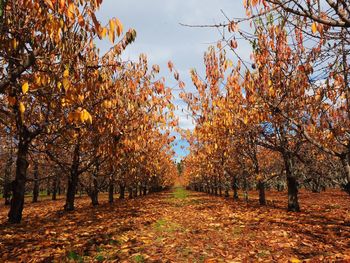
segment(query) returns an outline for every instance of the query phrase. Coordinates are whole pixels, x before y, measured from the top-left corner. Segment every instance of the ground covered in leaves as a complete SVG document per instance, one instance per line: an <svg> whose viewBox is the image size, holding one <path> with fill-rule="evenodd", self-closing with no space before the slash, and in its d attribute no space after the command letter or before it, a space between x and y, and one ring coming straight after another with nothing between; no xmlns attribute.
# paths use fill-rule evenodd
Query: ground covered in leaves
<svg viewBox="0 0 350 263"><path fill-rule="evenodd" d="M334 261L345 262L350 261L350 223L349 196L339 191L330 191L320 194L302 192L300 197L303 213L293 213L285 211L286 193L268 192L268 207L259 207L254 192L249 203L187 191L182 188L175 188L174 190L131 200L118 200L112 205L107 204L107 196L101 196L101 205L96 208L91 207L87 197L78 198L76 211L69 213L62 212L63 200L53 201L45 200L35 204L26 204L23 222L19 226L7 225L6 220L7 208L0 205L0 262L58 262L67 261L90 262L106 261L111 262L239 262L244 261L253 262L262 261L271 262Z"/></svg>

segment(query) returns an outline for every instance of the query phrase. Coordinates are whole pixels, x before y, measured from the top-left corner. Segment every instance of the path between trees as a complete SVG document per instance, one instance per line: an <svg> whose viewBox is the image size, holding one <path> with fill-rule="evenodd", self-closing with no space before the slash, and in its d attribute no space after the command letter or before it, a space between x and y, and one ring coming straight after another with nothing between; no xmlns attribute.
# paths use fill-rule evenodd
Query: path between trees
<svg viewBox="0 0 350 263"><path fill-rule="evenodd" d="M174 190L131 200L117 201L114 205L104 204L97 208L90 207L88 198L79 198L77 211L69 213L61 212L62 199L56 202L46 201L26 206L24 223L16 227L6 224L6 207L0 206L1 223L0 230L0 249L3 261L46 262L68 260L84 262L98 261L119 262L222 262L261 261L300 262L305 259L320 260L350 259L350 215L347 205L350 199L342 192L330 192L322 194L301 193L301 203L305 205L304 212L294 213L285 211L282 194L275 193L274 202L270 201L268 207L259 207L256 200L249 203L187 191L182 188L175 188ZM272 195L268 194L268 200L272 200ZM331 200L340 200L336 204Z"/></svg>

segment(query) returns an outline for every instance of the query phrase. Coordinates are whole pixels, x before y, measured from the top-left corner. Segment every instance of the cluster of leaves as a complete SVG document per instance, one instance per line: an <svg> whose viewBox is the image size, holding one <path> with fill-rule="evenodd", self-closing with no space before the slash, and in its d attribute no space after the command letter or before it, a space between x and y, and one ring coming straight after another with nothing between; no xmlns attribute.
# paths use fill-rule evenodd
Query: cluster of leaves
<svg viewBox="0 0 350 263"><path fill-rule="evenodd" d="M178 123L173 115L172 93L170 88L165 87L164 79L156 78L160 68L154 65L150 71L146 56L142 54L137 62L121 61L120 55L125 48L135 40L136 31L131 29L122 36L123 26L118 19L112 18L105 27L97 20L95 13L102 4L102 0L47 0L17 1L7 0L1 1L0 34L0 126L2 139L3 157L10 168L15 161L15 179L11 182L11 169L7 169L5 184L6 192L12 191L11 209L9 215L9 221L15 223L21 220L28 171L34 172L34 189L38 189L39 182L45 179L51 181L54 192L59 188L67 192L66 210L74 210L74 195L78 188L88 193L92 198L93 204L98 204L97 195L99 191L109 189L113 202L113 192L118 184L122 193L127 186L132 193L142 188L143 193L172 184L172 177L177 171L171 159L173 154L170 145L174 138L170 136L170 129ZM102 55L95 45L95 38L103 38L108 36L112 44L110 50Z"/></svg>
<svg viewBox="0 0 350 263"><path fill-rule="evenodd" d="M277 186L286 184L288 188L288 210L299 211L298 194L298 186L303 185L317 191L319 187L336 186L342 185L350 195L350 183L349 90L349 26L339 17L339 24L330 24L316 17L289 10L293 4L281 4L285 1L245 1L248 18L238 21L231 21L225 26L233 35L225 42L239 59L236 66L226 57L226 53L220 42L217 51L212 47L205 55L206 76L204 81L194 70L191 77L197 92L181 94L197 123L193 134L188 134L191 145L191 154L185 161L185 173L193 189L214 193L225 189L227 194L231 186L236 192L238 182L245 190L255 185L260 191L260 203L265 204L265 187L273 185ZM238 53L237 35L252 45L251 63L245 62ZM321 1L298 1L295 6L314 12ZM321 17L339 12L340 8L349 11L349 5L342 1L337 7L330 6L330 12L318 11ZM250 21L254 34L238 29L239 22Z"/></svg>

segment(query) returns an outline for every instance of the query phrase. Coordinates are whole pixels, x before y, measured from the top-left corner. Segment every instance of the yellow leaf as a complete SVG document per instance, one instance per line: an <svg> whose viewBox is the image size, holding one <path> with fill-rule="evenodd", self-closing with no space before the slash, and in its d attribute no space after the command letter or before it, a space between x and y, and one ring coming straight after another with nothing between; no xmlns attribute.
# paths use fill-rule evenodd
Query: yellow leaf
<svg viewBox="0 0 350 263"><path fill-rule="evenodd" d="M87 119L88 123L92 124L92 117L89 113L88 121Z"/></svg>
<svg viewBox="0 0 350 263"><path fill-rule="evenodd" d="M312 32L314 35L317 31L317 26L315 22L312 24L311 30L312 28Z"/></svg>
<svg viewBox="0 0 350 263"><path fill-rule="evenodd" d="M28 82L25 82L22 86L22 93L25 94L27 93L29 89L29 85Z"/></svg>
<svg viewBox="0 0 350 263"><path fill-rule="evenodd" d="M84 95L78 95L78 99L80 103L83 103L85 98Z"/></svg>
<svg viewBox="0 0 350 263"><path fill-rule="evenodd" d="M75 5L72 3L70 3L67 10L67 15L70 20L72 20L74 18L75 14Z"/></svg>
<svg viewBox="0 0 350 263"><path fill-rule="evenodd" d="M115 35L115 22L114 20L110 20L109 23L109 38L112 43L114 43Z"/></svg>
<svg viewBox="0 0 350 263"><path fill-rule="evenodd" d="M34 80L35 80L36 85L41 85L41 77L37 75L36 75Z"/></svg>
<svg viewBox="0 0 350 263"><path fill-rule="evenodd" d="M244 124L247 124L248 122L248 117L246 115L244 118Z"/></svg>
<svg viewBox="0 0 350 263"><path fill-rule="evenodd" d="M66 69L63 74L64 79L65 78L69 77L69 71L70 70Z"/></svg>
<svg viewBox="0 0 350 263"><path fill-rule="evenodd" d="M12 42L12 46L14 50L16 50L18 46L18 41L15 39L13 39Z"/></svg>
<svg viewBox="0 0 350 263"><path fill-rule="evenodd" d="M117 26L117 35L120 36L123 30L123 26L119 19L115 19L115 22Z"/></svg>
<svg viewBox="0 0 350 263"><path fill-rule="evenodd" d="M84 111L81 111L79 114L80 121L83 122L84 122L85 118L84 117Z"/></svg>
<svg viewBox="0 0 350 263"><path fill-rule="evenodd" d="M70 87L70 83L68 79L66 78L65 77L62 81L64 89L66 90L64 91L68 91L69 87Z"/></svg>
<svg viewBox="0 0 350 263"><path fill-rule="evenodd" d="M289 261L292 263L298 263L302 262L302 261L296 258L293 258Z"/></svg>
<svg viewBox="0 0 350 263"><path fill-rule="evenodd" d="M101 33L101 37L104 38L106 37L107 32L107 28L105 27L104 26Z"/></svg>
<svg viewBox="0 0 350 263"><path fill-rule="evenodd" d="M21 114L22 112L22 115L25 111L25 107L23 103L21 101L19 104L19 110Z"/></svg>

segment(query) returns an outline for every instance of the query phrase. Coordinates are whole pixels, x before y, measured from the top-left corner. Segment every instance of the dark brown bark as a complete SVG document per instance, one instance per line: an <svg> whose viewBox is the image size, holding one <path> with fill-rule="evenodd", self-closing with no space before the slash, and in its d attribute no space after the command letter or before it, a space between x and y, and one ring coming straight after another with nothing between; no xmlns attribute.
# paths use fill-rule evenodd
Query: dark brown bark
<svg viewBox="0 0 350 263"><path fill-rule="evenodd" d="M229 190L227 186L225 189L225 197L228 198L229 196Z"/></svg>
<svg viewBox="0 0 350 263"><path fill-rule="evenodd" d="M288 211L299 212L300 210L298 199L298 184L294 174L294 165L293 160L291 155L287 153L286 152L283 156L285 163L286 174L287 178L288 198Z"/></svg>
<svg viewBox="0 0 350 263"><path fill-rule="evenodd" d="M114 201L114 179L112 174L109 179L108 191L109 195L109 203L113 203Z"/></svg>
<svg viewBox="0 0 350 263"><path fill-rule="evenodd" d="M91 194L91 198L92 204L93 206L97 206L99 205L98 198L99 189L98 188L98 182L97 178L99 173L99 164L97 159L95 163L95 168L93 174L93 188Z"/></svg>
<svg viewBox="0 0 350 263"><path fill-rule="evenodd" d="M239 199L238 192L238 186L237 177L235 176L233 176L232 185L233 193L234 191L233 196L234 200L238 200Z"/></svg>
<svg viewBox="0 0 350 263"><path fill-rule="evenodd" d="M128 198L131 199L133 198L133 191L132 187L128 187L128 195L129 193Z"/></svg>
<svg viewBox="0 0 350 263"><path fill-rule="evenodd" d="M57 196L58 184L58 177L56 174L53 180L52 189L52 200L55 200L53 201L57 200Z"/></svg>
<svg viewBox="0 0 350 263"><path fill-rule="evenodd" d="M350 196L350 168L349 159L347 155L343 155L345 156L342 156L341 160L345 174L347 181L347 182L344 186L343 184L343 188Z"/></svg>
<svg viewBox="0 0 350 263"><path fill-rule="evenodd" d="M39 176L38 163L35 163L34 166L34 178L33 195L32 202L34 203L38 202L39 190Z"/></svg>
<svg viewBox="0 0 350 263"><path fill-rule="evenodd" d="M75 192L76 194L79 177L79 172L80 152L80 143L78 142L75 146L73 157L73 159L70 171L70 175L68 179L68 186L66 196L66 202L64 208L65 211L70 211L74 210Z"/></svg>
<svg viewBox="0 0 350 263"><path fill-rule="evenodd" d="M98 198L98 182L96 177L94 177L93 182L93 189L91 193L91 198L92 204L93 206L97 206L99 205Z"/></svg>
<svg viewBox="0 0 350 263"><path fill-rule="evenodd" d="M51 181L49 177L47 180L47 195L50 196L51 196L51 189L52 191L51 186Z"/></svg>
<svg viewBox="0 0 350 263"><path fill-rule="evenodd" d="M266 205L265 190L265 182L261 181L259 181L257 186L259 191L259 204L262 205Z"/></svg>
<svg viewBox="0 0 350 263"><path fill-rule="evenodd" d="M8 214L8 221L11 223L20 223L22 216L24 201L25 190L26 176L28 165L27 157L29 146L29 141L25 134L21 134L20 139L18 146L17 158L16 163L16 175L15 180L11 183L12 193L13 191L11 202L11 206L10 210Z"/></svg>
<svg viewBox="0 0 350 263"><path fill-rule="evenodd" d="M6 205L10 205L11 189L11 179L12 165L13 161L11 156L6 163L4 178L3 189L4 204Z"/></svg>
<svg viewBox="0 0 350 263"><path fill-rule="evenodd" d="M120 184L120 194L119 199L124 199L125 197L125 185Z"/></svg>

